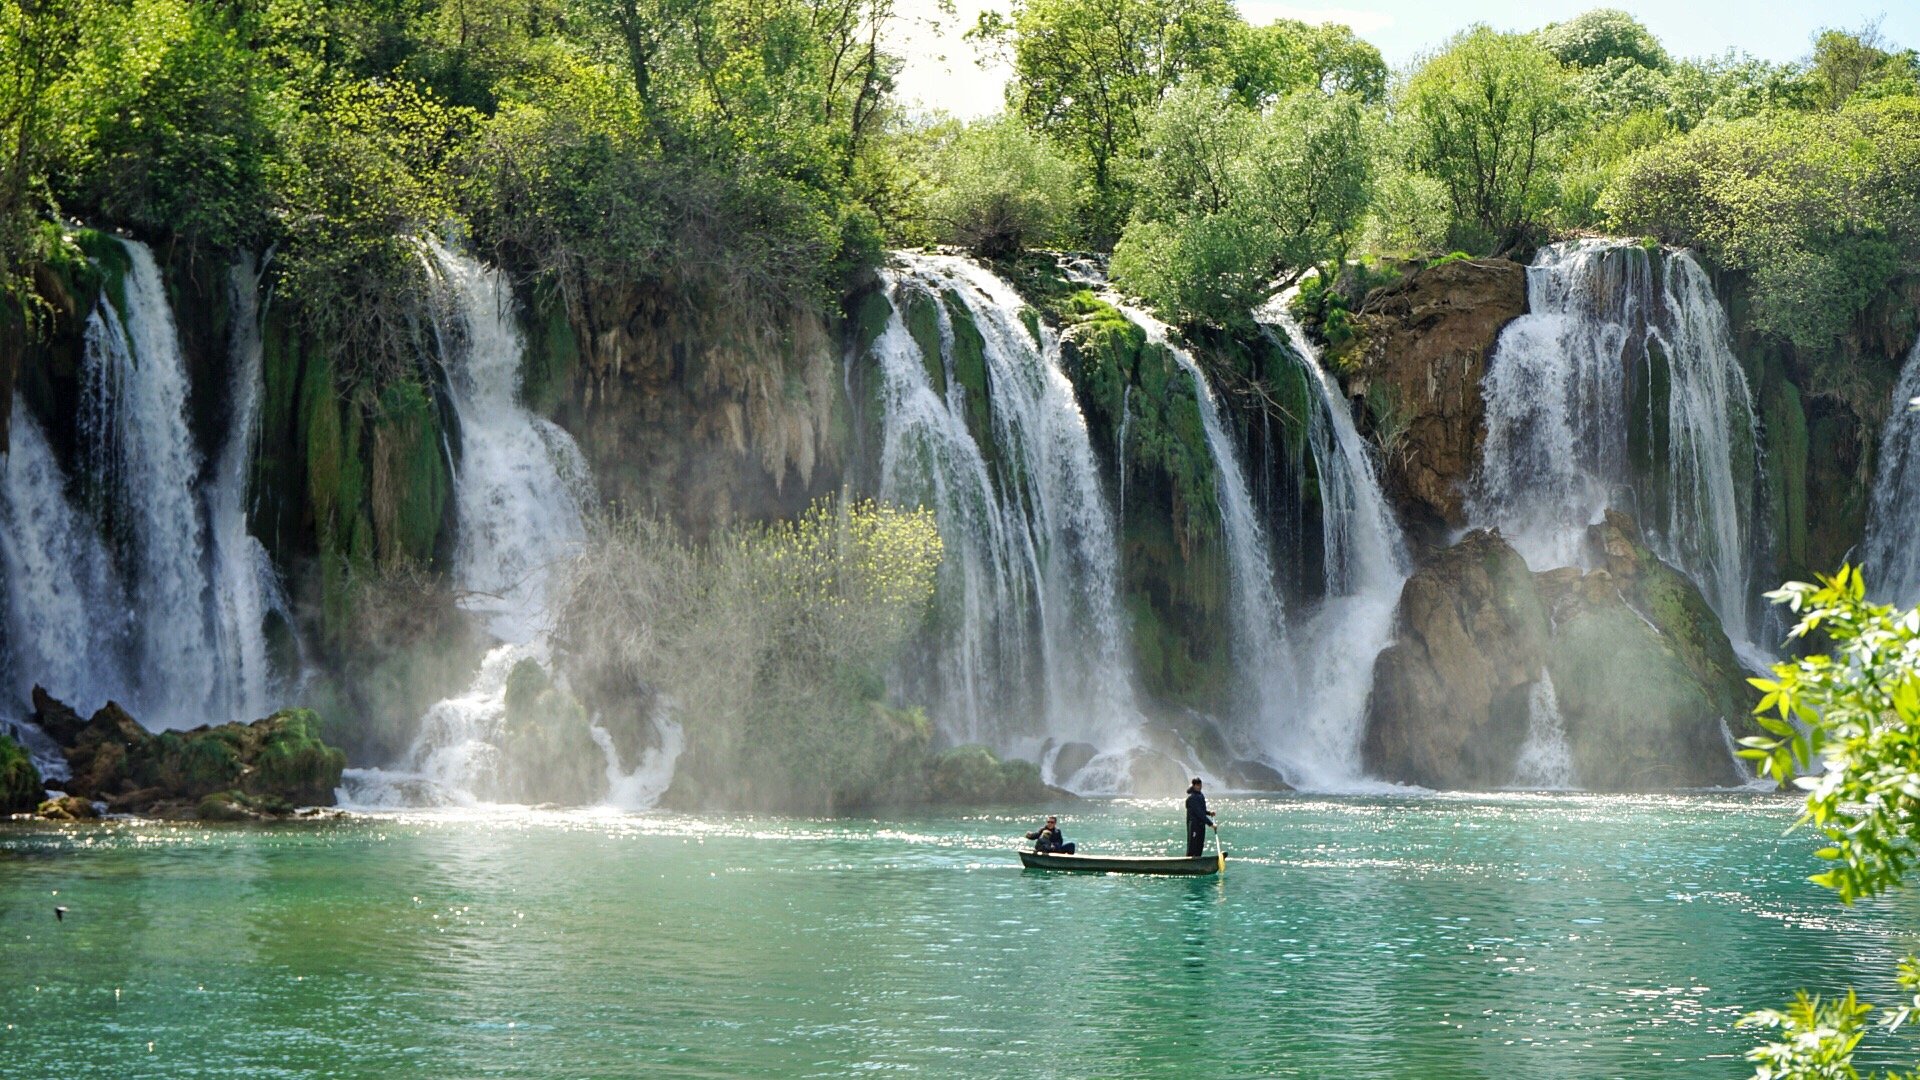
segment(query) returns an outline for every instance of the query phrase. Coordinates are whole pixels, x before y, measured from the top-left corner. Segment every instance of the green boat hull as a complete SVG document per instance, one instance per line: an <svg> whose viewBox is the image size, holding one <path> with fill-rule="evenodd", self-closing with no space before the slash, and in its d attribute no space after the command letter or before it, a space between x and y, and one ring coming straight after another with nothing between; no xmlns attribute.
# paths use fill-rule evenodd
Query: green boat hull
<svg viewBox="0 0 1920 1080"><path fill-rule="evenodd" d="M1207 854L1193 858L1183 857L1100 856L1074 854L1042 853L1019 848L1017 852L1025 868L1034 869L1088 872L1191 876L1213 875L1224 871L1225 854Z"/></svg>

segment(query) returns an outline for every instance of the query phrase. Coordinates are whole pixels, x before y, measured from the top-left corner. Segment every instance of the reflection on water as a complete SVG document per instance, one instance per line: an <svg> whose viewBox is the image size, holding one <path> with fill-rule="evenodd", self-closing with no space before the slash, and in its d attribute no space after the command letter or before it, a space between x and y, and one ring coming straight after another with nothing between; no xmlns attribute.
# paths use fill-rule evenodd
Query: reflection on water
<svg viewBox="0 0 1920 1080"><path fill-rule="evenodd" d="M1843 909L1809 883L1811 838L1783 836L1789 803L1744 797L1515 796L1223 801L1230 871L1216 880L1063 875L1019 870L1008 848L1030 819L992 814L888 822L471 811L371 817L301 827L9 826L0 830L0 1053L6 1076L92 1075L569 1077L587 1075L836 1075L875 1068L943 1076L1242 1075L1395 1077L1739 1076L1750 1036L1730 1028L1744 1010L1785 1001L1798 986L1892 998L1891 968L1920 928L1910 901ZM1144 853L1178 846L1177 804L1129 801L1069 807L1064 824L1085 850ZM1920 1056L1920 1045L1879 1039L1866 1056L1882 1065Z"/></svg>

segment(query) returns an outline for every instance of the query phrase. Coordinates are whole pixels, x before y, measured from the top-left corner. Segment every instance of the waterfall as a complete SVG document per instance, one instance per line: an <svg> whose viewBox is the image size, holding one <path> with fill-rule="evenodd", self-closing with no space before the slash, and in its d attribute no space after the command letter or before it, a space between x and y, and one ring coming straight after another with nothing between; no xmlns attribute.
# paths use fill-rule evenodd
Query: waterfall
<svg viewBox="0 0 1920 1080"><path fill-rule="evenodd" d="M499 644L489 651L469 688L428 708L404 760L394 770L349 769L347 801L364 808L492 801L503 788L502 750L508 679L516 665L527 659L549 668L548 634L553 571L584 542L587 510L593 498L588 467L576 443L563 429L526 409L519 400L526 346L516 318L512 289L502 273L428 240L423 251L444 292L445 307L437 327L462 450L453 485L458 527L453 575L469 609L482 616ZM670 782L681 741L677 723L655 720L659 745L630 769L623 767L613 742L597 725L590 730L606 759L610 803L629 809L650 807Z"/></svg>
<svg viewBox="0 0 1920 1080"><path fill-rule="evenodd" d="M197 494L203 462L187 424L188 380L179 338L156 262L145 244L124 242L132 266L124 279L125 311L102 299L87 323L81 424L88 474L99 483L103 518L111 522L114 546L121 550L134 612L133 632L138 688L131 707L150 726L180 727L236 718L216 713L231 680L214 647L208 609L209 583L202 559L208 536Z"/></svg>
<svg viewBox="0 0 1920 1080"><path fill-rule="evenodd" d="M261 392L261 353L256 273L250 259L232 267L229 411L217 457L209 469L188 424L190 387L182 346L157 262L145 244L121 240L129 265L118 298L102 294L85 322L78 435L84 483L70 484L39 422L17 397L12 404L14 439L0 479L0 572L4 572L7 618L4 634L5 691L22 702L36 683L85 715L114 698L150 728L175 728L258 718L269 712L278 681L266 641L266 623L288 615L280 583L262 546L247 532L246 495Z"/></svg>
<svg viewBox="0 0 1920 1080"><path fill-rule="evenodd" d="M1867 529L1864 562L1867 579L1878 600L1905 606L1920 605L1920 412L1911 404L1920 394L1920 341L1915 341L1897 385L1890 414L1880 442L1879 459Z"/></svg>
<svg viewBox="0 0 1920 1080"><path fill-rule="evenodd" d="M1487 435L1482 461L1471 485L1466 509L1473 525L1497 527L1536 571L1585 562L1585 530L1613 506L1636 514L1655 552L1690 576L1720 617L1732 641L1750 656L1765 649L1754 641L1757 572L1769 539L1757 529L1756 493L1762 486L1758 425L1749 387L1732 349L1730 327L1703 270L1685 250L1656 254L1623 242L1587 240L1543 247L1528 273L1529 311L1503 329L1483 382Z"/></svg>
<svg viewBox="0 0 1920 1080"><path fill-rule="evenodd" d="M1168 327L1140 309L1117 304L1118 309L1143 330L1149 342L1165 349L1193 382L1206 442L1213 460L1223 539L1227 550L1236 659L1251 698L1246 708L1253 727L1240 733L1251 751L1270 751L1288 738L1285 712L1297 699L1299 687L1296 658L1287 631L1286 612L1275 582L1267 530L1255 508L1237 450L1222 423L1212 390L1195 357L1171 338Z"/></svg>
<svg viewBox="0 0 1920 1080"><path fill-rule="evenodd" d="M584 538L584 507L590 503L589 471L577 444L563 429L526 409L519 401L525 343L516 318L511 287L503 275L429 240L427 247L454 310L442 329L442 341L449 344L448 387L460 430L462 454L453 484L458 526L454 576L472 609L487 615L490 631L503 642L526 643L537 635L547 614L549 571Z"/></svg>
<svg viewBox="0 0 1920 1080"><path fill-rule="evenodd" d="M1347 400L1321 362L1320 353L1288 310L1285 294L1260 314L1269 326L1279 328L1307 374L1319 401L1308 417L1308 439L1318 479L1324 559L1324 597L1297 635L1301 690L1297 715L1275 743L1275 755L1290 766L1300 785L1318 787L1349 785L1362 774L1360 751L1374 658L1392 642L1395 610L1411 565L1404 535L1384 495L1371 453L1355 427Z"/></svg>
<svg viewBox="0 0 1920 1080"><path fill-rule="evenodd" d="M38 421L17 395L12 401L10 451L0 462L0 573L4 573L6 617L0 628L0 662L5 663L7 703L26 702L36 682L86 715L112 696L127 693L126 647L134 615L107 548L93 520L69 501L66 478Z"/></svg>
<svg viewBox="0 0 1920 1080"><path fill-rule="evenodd" d="M247 492L256 448L263 383L263 345L258 272L251 258L244 258L230 268L232 382L226 440L216 463L208 496L212 561L216 580L214 630L229 700L226 714L241 717L264 716L270 708L273 673L262 628L272 616L290 625L292 621L284 592L265 547L248 530Z"/></svg>
<svg viewBox="0 0 1920 1080"><path fill-rule="evenodd" d="M1006 282L957 257L903 254L885 274L892 315L871 351L878 373L882 420L880 494L890 501L933 508L947 551L937 585L935 628L919 663L908 663L909 695L928 700L945 736L956 742L985 742L1005 752L1031 753L1042 739L1089 742L1102 753L1090 764L1056 780L1086 789L1115 788L1138 728L1130 657L1119 609L1116 528L1101 489L1087 427L1058 359L1058 342L1042 328L1039 341L1018 316L1025 304ZM955 366L956 330L948 302L962 307L977 332L990 401L976 402ZM941 356L925 356L907 326L906 307L918 298L938 311ZM990 430L975 438L983 403Z"/></svg>
<svg viewBox="0 0 1920 1080"><path fill-rule="evenodd" d="M1549 674L1543 669L1529 692L1529 729L1516 761L1514 786L1523 788L1564 790L1574 788L1576 779L1569 746L1553 683Z"/></svg>

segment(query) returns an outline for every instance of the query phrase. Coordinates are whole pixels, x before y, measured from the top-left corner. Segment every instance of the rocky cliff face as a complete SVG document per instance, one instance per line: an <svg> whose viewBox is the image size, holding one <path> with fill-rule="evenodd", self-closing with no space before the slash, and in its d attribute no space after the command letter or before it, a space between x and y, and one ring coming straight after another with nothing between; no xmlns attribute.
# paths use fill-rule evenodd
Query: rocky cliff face
<svg viewBox="0 0 1920 1080"><path fill-rule="evenodd" d="M528 368L542 373L543 385L530 376L527 400L536 408L551 400L555 418L575 436L592 467L603 498L611 505L667 514L697 536L722 523L791 515L840 483L849 435L836 326L818 311L784 310L744 314L731 308L697 310L657 289L612 283L592 288L564 311L557 303L533 304L534 354Z"/></svg>
<svg viewBox="0 0 1920 1080"><path fill-rule="evenodd" d="M1365 426L1382 450L1385 485L1410 532L1430 540L1465 525L1463 485L1475 466L1485 436L1480 383L1501 327L1527 310L1526 270L1506 259L1454 260L1412 273L1396 284L1371 293L1353 320L1355 342L1344 353L1349 395L1364 401Z"/></svg>
<svg viewBox="0 0 1920 1080"><path fill-rule="evenodd" d="M1523 559L1495 533L1477 530L1440 553L1405 583L1397 610L1395 640L1376 660L1362 757L1369 771L1392 780L1437 788L1492 788L1512 782L1516 755L1528 729L1528 695L1544 664L1550 629L1547 608Z"/></svg>
<svg viewBox="0 0 1920 1080"><path fill-rule="evenodd" d="M1517 758L1532 724L1532 687L1544 676L1552 679L1577 786L1592 790L1651 790L1732 784L1740 779L1722 735L1722 724L1741 725L1753 701L1726 635L1692 582L1649 552L1630 518L1613 513L1589 534L1597 569L1585 573L1574 567L1533 574L1498 534L1478 530L1439 554L1409 580L1400 601L1396 642L1377 659L1363 754L1370 770L1387 779L1445 789L1502 787L1515 783Z"/></svg>

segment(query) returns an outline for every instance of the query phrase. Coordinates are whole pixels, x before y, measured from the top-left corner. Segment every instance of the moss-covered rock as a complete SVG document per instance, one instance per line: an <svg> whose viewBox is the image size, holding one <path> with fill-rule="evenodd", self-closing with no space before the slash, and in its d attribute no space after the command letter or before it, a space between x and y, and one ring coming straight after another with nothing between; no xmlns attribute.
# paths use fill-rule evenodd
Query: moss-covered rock
<svg viewBox="0 0 1920 1080"><path fill-rule="evenodd" d="M33 813L46 820L61 822L73 822L98 819L99 815L98 810L92 801L78 796L65 795L39 802Z"/></svg>
<svg viewBox="0 0 1920 1080"><path fill-rule="evenodd" d="M523 658L509 673L504 696L505 713L500 735L501 791L488 794L503 801L530 803L591 804L600 801L607 792L607 758L592 734L589 717L581 703L554 682L538 661Z"/></svg>
<svg viewBox="0 0 1920 1080"><path fill-rule="evenodd" d="M185 731L148 732L117 704L109 702L69 741L61 741L72 775L66 786L73 795L103 800L118 811L141 812L178 804L190 806L215 792L238 791L255 799L297 804L331 805L345 765L344 753L322 742L320 717L308 709L287 709L250 724L231 723Z"/></svg>
<svg viewBox="0 0 1920 1080"><path fill-rule="evenodd" d="M33 811L44 797L44 787L38 771L25 749L7 735L0 733L0 814Z"/></svg>
<svg viewBox="0 0 1920 1080"><path fill-rule="evenodd" d="M271 796L254 795L240 790L227 790L212 793L199 800L195 807L197 816L202 820L217 822L257 821L288 817L293 813L293 807L286 800Z"/></svg>
<svg viewBox="0 0 1920 1080"><path fill-rule="evenodd" d="M947 805L1034 804L1056 799L1060 793L1042 781L1038 767L1029 762L1018 760L1001 760L987 747L975 744L951 748L934 756L928 764L926 794L928 801Z"/></svg>
<svg viewBox="0 0 1920 1080"><path fill-rule="evenodd" d="M1394 642L1376 661L1363 750L1369 769L1383 777L1445 789L1501 787L1515 782L1515 762L1531 728L1534 689L1543 674L1551 679L1578 786L1596 790L1654 790L1733 783L1739 776L1725 744L1721 723L1739 724L1754 701L1720 622L1690 580L1650 553L1630 518L1613 513L1590 533L1596 571L1562 568L1534 575L1498 535L1476 530L1415 573L1402 592Z"/></svg>

